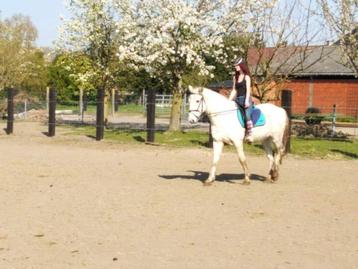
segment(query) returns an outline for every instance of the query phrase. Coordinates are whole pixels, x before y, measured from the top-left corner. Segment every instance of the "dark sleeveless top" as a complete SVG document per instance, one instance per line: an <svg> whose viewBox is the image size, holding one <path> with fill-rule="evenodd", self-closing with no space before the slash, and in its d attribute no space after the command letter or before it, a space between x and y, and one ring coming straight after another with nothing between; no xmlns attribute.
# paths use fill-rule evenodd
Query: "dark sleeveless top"
<svg viewBox="0 0 358 269"><path fill-rule="evenodd" d="M237 98L241 96L247 97L246 96L246 90L247 92L246 84L246 80L244 76L244 78L241 82L237 82L238 77L237 79L235 76L235 87L237 94Z"/></svg>

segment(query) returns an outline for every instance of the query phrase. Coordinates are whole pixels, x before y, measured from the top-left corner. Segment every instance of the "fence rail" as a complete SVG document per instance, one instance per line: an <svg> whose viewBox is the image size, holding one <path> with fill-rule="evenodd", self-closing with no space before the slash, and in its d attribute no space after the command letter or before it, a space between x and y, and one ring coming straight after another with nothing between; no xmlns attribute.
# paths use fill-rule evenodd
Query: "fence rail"
<svg viewBox="0 0 358 269"><path fill-rule="evenodd" d="M345 107L333 104L330 106L320 106L316 107L323 113L312 114L302 113L294 113L290 116L294 124L304 123L308 117L318 117L323 126L332 129L334 133L343 132L348 133L354 137L358 137L358 111L357 106L351 107ZM147 96L141 97L141 103L138 102L129 104L119 104L118 111L115 111L114 102L110 101L107 107L109 116L109 122L115 126L125 126L145 130L145 117L147 110ZM85 102L82 106L82 112L79 100L71 100L73 101L63 102L57 101L56 106L56 114L57 120L63 123L89 123L93 124L96 120L96 109L97 101ZM48 114L49 102L46 100L35 100L17 99L15 95L14 100L14 120L48 121ZM170 115L172 95L156 95L155 106L156 129L165 129ZM184 95L181 116L182 124L187 124L189 129L189 125L186 121L188 110L188 98ZM0 115L5 119L7 115L7 98L5 97L0 100ZM307 107L295 105L303 111L307 111ZM208 125L202 124L202 129L206 130ZM347 115L347 111L354 112Z"/></svg>
<svg viewBox="0 0 358 269"><path fill-rule="evenodd" d="M157 109L160 114L169 114L172 105L173 97L172 95L164 94L157 94L155 100L155 105ZM181 108L181 112L182 116L183 116L187 115L188 111L188 99L186 93L183 97L182 105ZM143 93L142 104L144 111L147 106L148 95Z"/></svg>
<svg viewBox="0 0 358 269"><path fill-rule="evenodd" d="M320 117L324 121L346 122L357 123L358 121L358 112L353 115L346 115L344 111L356 111L355 108L347 107L332 106L330 107L320 107L321 111L330 111L325 113L292 113L292 119L304 120L307 116L315 116ZM38 112L48 112L48 103L45 101L34 101L24 100L18 101L14 100L14 114L17 119L26 119L31 116L31 113ZM123 112L132 113L145 114L147 103L139 105L135 103L127 104L120 104L117 112L114 111L111 103L108 104L109 113L113 118ZM56 113L64 115L82 115L78 101L72 101L68 102L57 102ZM164 106L161 100L156 99L156 117L162 117L169 116L171 105L164 103ZM83 113L86 115L95 115L97 102L89 102L84 106ZM186 99L182 106L182 116L186 116L189 108ZM6 106L0 110L0 115L6 115ZM7 99L3 99L3 103L7 103Z"/></svg>

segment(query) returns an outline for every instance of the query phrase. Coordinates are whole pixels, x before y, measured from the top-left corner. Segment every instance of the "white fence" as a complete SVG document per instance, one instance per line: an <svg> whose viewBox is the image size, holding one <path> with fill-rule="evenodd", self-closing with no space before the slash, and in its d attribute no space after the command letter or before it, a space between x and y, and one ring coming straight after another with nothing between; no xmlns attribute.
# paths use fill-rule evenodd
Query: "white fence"
<svg viewBox="0 0 358 269"><path fill-rule="evenodd" d="M157 108L161 110L168 110L170 109L172 105L173 95L165 94L157 94L156 97L155 103ZM188 101L187 96L186 93L183 97L182 107L181 111L182 115L185 115L187 112L189 103L188 105ZM147 103L147 94L143 93L142 102L143 107L145 110Z"/></svg>

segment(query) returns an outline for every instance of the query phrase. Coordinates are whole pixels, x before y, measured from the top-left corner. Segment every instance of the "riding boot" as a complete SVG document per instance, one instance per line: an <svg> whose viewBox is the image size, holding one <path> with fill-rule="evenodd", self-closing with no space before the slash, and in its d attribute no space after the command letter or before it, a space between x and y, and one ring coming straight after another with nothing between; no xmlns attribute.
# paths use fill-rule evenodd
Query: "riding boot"
<svg viewBox="0 0 358 269"><path fill-rule="evenodd" d="M248 142L250 145L253 141L252 130L253 126L253 122L250 120L246 122L246 135L245 139L247 143Z"/></svg>

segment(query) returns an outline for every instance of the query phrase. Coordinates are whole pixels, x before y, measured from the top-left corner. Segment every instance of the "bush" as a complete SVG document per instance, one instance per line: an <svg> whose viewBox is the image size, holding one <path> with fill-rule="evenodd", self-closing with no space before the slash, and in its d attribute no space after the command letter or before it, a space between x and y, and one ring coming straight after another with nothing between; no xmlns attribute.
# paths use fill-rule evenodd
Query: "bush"
<svg viewBox="0 0 358 269"><path fill-rule="evenodd" d="M324 138L333 139L331 138L342 140L348 140L349 136L349 134L344 133L340 131L334 133L331 127L332 126L324 125L312 125L294 124L291 130L291 134L298 137L307 138Z"/></svg>
<svg viewBox="0 0 358 269"><path fill-rule="evenodd" d="M311 125L316 125L320 124L324 117L320 115L320 109L315 107L309 107L305 112L304 121L305 119L306 124Z"/></svg>

